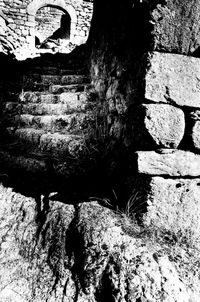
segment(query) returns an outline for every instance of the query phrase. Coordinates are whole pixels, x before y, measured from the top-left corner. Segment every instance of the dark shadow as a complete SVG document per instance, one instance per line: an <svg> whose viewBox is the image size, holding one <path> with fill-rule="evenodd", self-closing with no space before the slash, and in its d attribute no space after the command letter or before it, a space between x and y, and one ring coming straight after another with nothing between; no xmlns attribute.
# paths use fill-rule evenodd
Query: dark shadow
<svg viewBox="0 0 200 302"><path fill-rule="evenodd" d="M40 45L40 40L36 35L35 37L35 45L36 47Z"/></svg>
<svg viewBox="0 0 200 302"><path fill-rule="evenodd" d="M195 51L190 54L191 56L200 58L200 47L198 47Z"/></svg>

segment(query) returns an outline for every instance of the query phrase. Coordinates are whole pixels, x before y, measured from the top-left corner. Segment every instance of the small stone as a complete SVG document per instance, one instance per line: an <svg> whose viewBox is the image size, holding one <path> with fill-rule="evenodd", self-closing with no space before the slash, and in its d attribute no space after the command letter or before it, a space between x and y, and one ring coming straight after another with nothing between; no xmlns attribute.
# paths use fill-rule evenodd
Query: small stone
<svg viewBox="0 0 200 302"><path fill-rule="evenodd" d="M190 112L190 118L195 121L200 121L200 110L197 110Z"/></svg>
<svg viewBox="0 0 200 302"><path fill-rule="evenodd" d="M193 144L196 149L200 150L200 121L196 121L192 129L192 138Z"/></svg>
<svg viewBox="0 0 200 302"><path fill-rule="evenodd" d="M141 139L142 139L141 131L143 130L144 138L144 142L146 137L148 141L149 137L157 146L162 147L173 148L177 148L181 141L183 137L185 129L185 119L184 114L182 110L173 106L166 104L143 104L139 109L137 113L139 117L140 125L141 130L137 129L137 131L140 135Z"/></svg>
<svg viewBox="0 0 200 302"><path fill-rule="evenodd" d="M138 172L149 175L156 175L179 176L200 176L200 155L198 155L188 151L177 150L173 153L160 154L154 151L140 151L136 152L138 157L137 161L138 167Z"/></svg>

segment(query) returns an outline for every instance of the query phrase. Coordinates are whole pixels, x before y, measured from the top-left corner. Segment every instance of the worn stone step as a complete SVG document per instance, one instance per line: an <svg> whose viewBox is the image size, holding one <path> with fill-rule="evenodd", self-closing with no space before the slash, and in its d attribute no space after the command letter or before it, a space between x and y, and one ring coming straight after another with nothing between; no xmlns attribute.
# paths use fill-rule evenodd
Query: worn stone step
<svg viewBox="0 0 200 302"><path fill-rule="evenodd" d="M59 84L64 85L77 84L88 83L90 82L90 78L88 76L82 75L77 75L71 74L73 75L65 75L61 76L55 75L41 75L40 79L41 83L46 84Z"/></svg>
<svg viewBox="0 0 200 302"><path fill-rule="evenodd" d="M80 99L76 98L69 99L69 100L64 96L60 98L61 102L59 103L54 104L48 103L31 103L21 104L21 108L20 110L21 114L43 115L47 115L47 114L51 115L55 114L59 115L72 113L77 112L82 112L86 111L88 105L85 100L84 98Z"/></svg>
<svg viewBox="0 0 200 302"><path fill-rule="evenodd" d="M64 85L79 84L88 83L90 82L90 78L88 76L84 75L77 75L73 74L69 75L62 75L64 76L58 75L47 75L33 74L27 76L27 75L23 77L23 89L25 90L29 90L36 89L38 86L40 89L45 88L45 90L48 86L53 85Z"/></svg>
<svg viewBox="0 0 200 302"><path fill-rule="evenodd" d="M48 115L46 114L53 115L62 115L71 113L74 110L71 110L70 106L69 106L65 104L44 104L40 103L42 104L30 104L22 105L21 113L23 114L42 115Z"/></svg>
<svg viewBox="0 0 200 302"><path fill-rule="evenodd" d="M35 116L28 114L23 114L19 116L16 117L16 124L20 125L20 126L25 128L25 127L29 128L32 127L36 129L42 129L46 131L50 131L51 133L55 132L70 133L77 133L81 131L86 127L87 127L89 119L90 119L89 115L84 113L73 113L75 114L61 115L45 115Z"/></svg>
<svg viewBox="0 0 200 302"><path fill-rule="evenodd" d="M63 85L53 85L49 87L49 91L52 93L56 94L60 94L66 92L82 92L86 91L86 90L89 85L88 83L82 83L84 84L79 84Z"/></svg>
<svg viewBox="0 0 200 302"><path fill-rule="evenodd" d="M15 155L9 152L4 150L0 150L0 167L2 166L7 168L18 169L25 169L26 171L34 173L39 172L46 172L47 170L47 166L45 160L37 159L20 155Z"/></svg>
<svg viewBox="0 0 200 302"><path fill-rule="evenodd" d="M49 104L53 104L60 103L65 104L73 110L84 110L85 106L86 106L87 94L86 92L76 92L78 93L72 92L67 92L59 94L48 93L36 92L29 91L21 93L20 98L20 102L24 104L27 103L31 103L38 104L36 103Z"/></svg>
<svg viewBox="0 0 200 302"><path fill-rule="evenodd" d="M23 142L27 144L27 147L31 146L29 145L39 146L40 142L40 137L46 133L45 131L40 129L26 128L19 128L14 132L12 137L14 141Z"/></svg>
<svg viewBox="0 0 200 302"><path fill-rule="evenodd" d="M33 74L38 74L55 75L65 75L76 74L83 75L87 73L87 71L86 69L81 67L72 69L72 68L67 69L55 67L48 66L44 67L46 66L39 67L41 66L34 66L36 67L32 67L30 71L26 74L28 75Z"/></svg>
<svg viewBox="0 0 200 302"><path fill-rule="evenodd" d="M49 90L50 84L45 84L31 81L29 82L28 82L24 84L23 85L23 90L26 91L30 91L45 92Z"/></svg>
<svg viewBox="0 0 200 302"><path fill-rule="evenodd" d="M52 103L52 104L60 102L59 101L59 95L57 95L47 92L29 91L23 91L20 95L20 101L22 104L29 103L29 104L32 103Z"/></svg>
<svg viewBox="0 0 200 302"><path fill-rule="evenodd" d="M32 147L33 149L41 151L58 158L61 156L76 156L83 150L84 146L84 140L82 136L83 135L61 134L57 132L55 133L46 132L42 130L30 128L21 128L17 129L13 135L13 139L20 141L27 145L27 149L28 148Z"/></svg>
<svg viewBox="0 0 200 302"><path fill-rule="evenodd" d="M47 84L36 83L32 84L28 84L23 87L24 92L25 91L29 91L47 93L55 93L59 94L65 92L82 92L86 90L87 86L89 86L89 84L88 83L78 84L60 85L53 85Z"/></svg>

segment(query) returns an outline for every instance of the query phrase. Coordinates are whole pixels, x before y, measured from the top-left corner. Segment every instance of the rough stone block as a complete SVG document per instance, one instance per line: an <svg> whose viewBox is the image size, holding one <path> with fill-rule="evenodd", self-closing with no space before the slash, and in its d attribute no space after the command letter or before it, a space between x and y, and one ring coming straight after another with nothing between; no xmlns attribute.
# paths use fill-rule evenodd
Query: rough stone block
<svg viewBox="0 0 200 302"><path fill-rule="evenodd" d="M184 114L182 110L173 106L166 104L143 104L136 109L134 113L133 121L133 125L132 132L135 138L137 138L137 143L142 147L149 147L153 146L164 147L177 148L181 141L183 137L185 129L185 119Z"/></svg>
<svg viewBox="0 0 200 302"><path fill-rule="evenodd" d="M200 193L200 179L168 179L160 177L151 177L149 183L149 191L147 195L147 212L144 217L145 224L149 226L155 225L154 226L159 229L166 229L171 232L175 233L177 235L181 233L187 237L187 240L195 240L199 238L200 226L200 203L199 199Z"/></svg>
<svg viewBox="0 0 200 302"><path fill-rule="evenodd" d="M45 133L44 132L43 130L39 130L28 128L17 129L15 133L15 138L17 138L17 140L22 141L26 144L28 145L32 145L34 146L39 144L41 136Z"/></svg>
<svg viewBox="0 0 200 302"><path fill-rule="evenodd" d="M199 150L200 148L200 110L197 110L190 112L190 119L192 123L191 122L192 126L191 133L192 142L194 147Z"/></svg>
<svg viewBox="0 0 200 302"><path fill-rule="evenodd" d="M165 53L153 52L149 58L149 62L150 66L147 72L145 80L145 98L149 99L155 102L169 103L173 103L181 106L200 107L200 59L181 55Z"/></svg>
<svg viewBox="0 0 200 302"><path fill-rule="evenodd" d="M198 155L188 151L176 150L170 150L164 149L166 150L161 150L156 152L154 151L140 151L136 152L137 156L138 172L150 175L159 175L180 176L194 176L192 177L200 176L200 155ZM163 151L165 153L159 153Z"/></svg>

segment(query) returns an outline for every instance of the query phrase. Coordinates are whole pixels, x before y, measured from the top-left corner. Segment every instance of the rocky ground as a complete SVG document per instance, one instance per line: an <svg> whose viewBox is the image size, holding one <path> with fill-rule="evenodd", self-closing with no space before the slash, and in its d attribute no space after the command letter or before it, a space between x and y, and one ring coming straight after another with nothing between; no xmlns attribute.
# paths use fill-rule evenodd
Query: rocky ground
<svg viewBox="0 0 200 302"><path fill-rule="evenodd" d="M0 263L1 267L0 274L0 301L21 302L41 302L45 301L68 302L72 301L85 302L138 301L198 302L200 298L199 289L194 287L198 285L198 268L199 262L195 256L194 250L185 248L174 242L170 236L165 240L165 235L159 236L155 229L149 232L129 219L128 213L121 213L108 208L96 201L81 203L75 206L55 201L43 196L38 201L13 192L11 188L6 188L1 185L0 190Z"/></svg>

